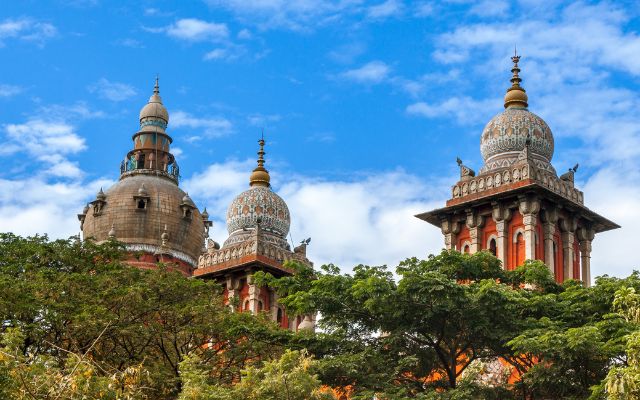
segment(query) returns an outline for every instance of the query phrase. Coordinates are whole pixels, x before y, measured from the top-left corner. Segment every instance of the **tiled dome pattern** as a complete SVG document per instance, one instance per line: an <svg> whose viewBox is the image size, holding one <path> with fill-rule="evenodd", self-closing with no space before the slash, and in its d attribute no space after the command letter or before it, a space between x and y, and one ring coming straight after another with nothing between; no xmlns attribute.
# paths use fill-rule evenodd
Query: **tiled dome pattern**
<svg viewBox="0 0 640 400"><path fill-rule="evenodd" d="M290 214L287 206L283 199L273 192L270 188L262 186L253 186L236 197L232 202L227 211L227 228L230 235L244 228L253 228L257 226L257 219L261 218L260 228L264 230L273 232L285 238L289 231L290 225Z"/></svg>
<svg viewBox="0 0 640 400"><path fill-rule="evenodd" d="M507 108L506 110L492 118L488 124L484 128L481 138L481 152L485 162L495 156L506 153L520 152L524 149L527 137L531 135L530 151L532 155L543 157L546 161L550 162L552 158L554 150L554 139L551 130L543 119L526 109L520 108Z"/></svg>

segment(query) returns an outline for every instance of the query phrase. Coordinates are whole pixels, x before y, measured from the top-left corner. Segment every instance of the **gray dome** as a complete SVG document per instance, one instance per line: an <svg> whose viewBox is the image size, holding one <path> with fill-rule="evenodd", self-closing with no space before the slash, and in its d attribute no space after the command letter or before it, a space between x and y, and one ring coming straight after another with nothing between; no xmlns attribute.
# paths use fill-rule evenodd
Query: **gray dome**
<svg viewBox="0 0 640 400"><path fill-rule="evenodd" d="M126 176L106 191L104 204L97 213L96 204L87 213L83 226L83 237L88 238L92 237L98 242L108 240L108 235L112 228L117 232L117 239L125 244L144 249L161 246L163 232L166 225L168 235L167 246L176 257L195 265L201 252L205 237L205 227L201 216L197 208L189 210L190 214L186 216L181 204L186 193L179 188L175 182L166 177L140 173L142 174ZM141 204L136 199L143 184L149 198L145 208L140 208Z"/></svg>

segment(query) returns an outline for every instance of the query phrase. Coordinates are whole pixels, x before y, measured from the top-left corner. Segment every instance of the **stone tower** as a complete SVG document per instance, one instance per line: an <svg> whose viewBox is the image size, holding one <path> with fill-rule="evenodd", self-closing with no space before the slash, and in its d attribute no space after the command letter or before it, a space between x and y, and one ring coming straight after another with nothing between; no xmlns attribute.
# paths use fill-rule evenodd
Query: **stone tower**
<svg viewBox="0 0 640 400"><path fill-rule="evenodd" d="M292 271L283 266L284 261L295 260L307 265L313 265L306 257L307 240L292 250L286 239L290 226L290 214L287 205L283 199L271 190L269 172L265 169L264 150L265 140L260 139L257 166L250 175L249 189L239 194L231 203L227 212L226 222L229 236L222 246L212 240L209 241L207 252L200 257L194 276L206 279L214 279L223 285L226 302L233 305L234 311L248 311L254 313L265 311L270 311L272 317L281 327L293 330L304 329L313 329L315 325L315 315L297 316L287 315L286 310L278 304L277 294L270 287L259 287L253 283L252 274L257 271L266 271L277 277L291 275Z"/></svg>
<svg viewBox="0 0 640 400"><path fill-rule="evenodd" d="M574 186L574 177L578 164L559 177L551 163L554 151L554 139L550 129L543 119L528 110L528 96L520 84L519 56L512 57L513 63L511 85L505 96L505 110L492 118L483 130L480 146L484 164L478 175L458 159L460 179L452 188L452 196L443 208L423 213L416 216L442 229L446 248L471 253L487 249L502 261L504 268L511 270L528 259L543 260L559 282L569 279L578 279L589 285L591 280L590 267L591 244L596 233L618 228L619 226L584 206L583 193Z"/></svg>
<svg viewBox="0 0 640 400"><path fill-rule="evenodd" d="M180 176L178 164L170 151L172 139L166 132L169 116L160 96L157 78L153 94L140 112L140 130L133 135L133 149L128 152L121 163L119 181L105 192L101 188L94 200L90 202L78 216L84 239L92 239L99 243L112 238L124 243L129 253L128 264L142 268L154 268L159 261L181 271L186 275L191 275L203 250L205 238L211 225L206 210L201 214L187 193L179 188L178 183Z"/></svg>

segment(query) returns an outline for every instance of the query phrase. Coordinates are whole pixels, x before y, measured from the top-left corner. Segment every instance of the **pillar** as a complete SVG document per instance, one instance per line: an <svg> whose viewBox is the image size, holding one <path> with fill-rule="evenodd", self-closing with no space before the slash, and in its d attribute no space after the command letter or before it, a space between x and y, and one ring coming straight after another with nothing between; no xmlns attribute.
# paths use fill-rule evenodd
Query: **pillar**
<svg viewBox="0 0 640 400"><path fill-rule="evenodd" d="M535 229L537 224L538 214L540 203L536 196L519 196L519 210L523 217L525 246L525 260L534 260L536 255L535 252L536 247L535 238Z"/></svg>
<svg viewBox="0 0 640 400"><path fill-rule="evenodd" d="M544 238L544 261L553 276L555 276L555 270L554 237L556 229L556 225L558 220L558 213L555 207L551 206L542 211L543 230Z"/></svg>
<svg viewBox="0 0 640 400"><path fill-rule="evenodd" d="M509 236L508 233L508 222L510 219L512 214L510 209L497 202L492 203L493 208L492 213L492 217L496 223L497 238L496 249L496 256L502 263L504 270L507 266L507 253Z"/></svg>
<svg viewBox="0 0 640 400"><path fill-rule="evenodd" d="M232 312L235 312L236 310L235 304L237 295L236 290L238 290L239 280L235 279L230 274L225 277L226 282L225 282L227 290L227 300Z"/></svg>
<svg viewBox="0 0 640 400"><path fill-rule="evenodd" d="M575 279L573 272L574 249L575 233L577 226L577 220L572 216L567 217L569 218L562 219L560 225L562 233L563 249L564 278L565 279Z"/></svg>
<svg viewBox="0 0 640 400"><path fill-rule="evenodd" d="M260 292L260 288L254 283L252 275L248 275L247 279L247 283L249 286L249 308L252 314L256 314L258 309L258 304Z"/></svg>
<svg viewBox="0 0 640 400"><path fill-rule="evenodd" d="M582 281L585 287L590 287L591 283L590 264L590 255L592 248L592 241L595 236L595 232L593 229L582 227L577 231L578 235L579 243L581 255L581 267Z"/></svg>
<svg viewBox="0 0 640 400"><path fill-rule="evenodd" d="M466 222L467 227L469 230L471 242L470 247L470 254L474 254L480 250L482 246L481 244L482 238L481 229L484 224L484 217L479 215L476 210L468 209L464 211L467 213Z"/></svg>
<svg viewBox="0 0 640 400"><path fill-rule="evenodd" d="M452 217L450 216L441 220L441 230L444 236L445 240L445 248L448 250L456 250L457 235L460 230L460 225L457 221L453 221Z"/></svg>

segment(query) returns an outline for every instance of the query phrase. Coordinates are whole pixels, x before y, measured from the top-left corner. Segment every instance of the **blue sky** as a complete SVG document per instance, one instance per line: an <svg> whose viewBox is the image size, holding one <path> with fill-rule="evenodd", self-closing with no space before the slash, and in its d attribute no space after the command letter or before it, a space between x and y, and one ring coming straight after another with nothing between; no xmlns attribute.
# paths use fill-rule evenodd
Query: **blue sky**
<svg viewBox="0 0 640 400"><path fill-rule="evenodd" d="M485 123L502 109L502 97L509 84L510 57L517 43L530 109L546 120L555 135L554 166L562 172L579 161L578 186L584 190L586 205L624 226L594 240L593 274L625 275L638 266L633 250L639 237L640 157L640 65L639 6L634 2L499 1L299 0L108 1L104 0L24 1L5 3L0 11L0 153L0 230L23 234L48 233L53 237L66 237L80 230L75 215L99 188L117 181L120 160L131 147L131 136L138 128L138 113L150 95L156 73L160 76L161 95L170 113L169 129L183 176L182 185L201 208L206 205L215 221L211 236L219 242L225 239L224 211L234 196L246 187L262 127L267 140L267 161L276 190L289 204L293 220L291 233L294 242L312 236L311 255L317 263L334 262L347 269L358 263L395 265L401 259L438 251L443 242L439 231L411 215L443 205L457 176L456 157L480 169L479 137Z"/></svg>

